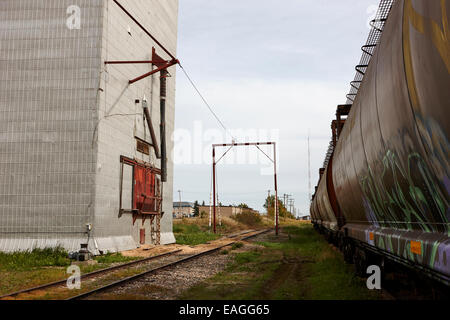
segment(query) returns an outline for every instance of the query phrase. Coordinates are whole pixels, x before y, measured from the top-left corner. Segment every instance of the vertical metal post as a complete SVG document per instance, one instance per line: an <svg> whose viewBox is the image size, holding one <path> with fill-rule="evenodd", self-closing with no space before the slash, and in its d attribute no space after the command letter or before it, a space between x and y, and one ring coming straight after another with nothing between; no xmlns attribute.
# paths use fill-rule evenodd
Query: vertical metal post
<svg viewBox="0 0 450 320"><path fill-rule="evenodd" d="M209 210L209 228L211 228L212 224L212 189L210 192Z"/></svg>
<svg viewBox="0 0 450 320"><path fill-rule="evenodd" d="M310 202L312 201L311 184L311 160L310 143L310 134L308 131L308 201Z"/></svg>
<svg viewBox="0 0 450 320"><path fill-rule="evenodd" d="M183 218L183 214L181 208L181 190L178 190L179 196L179 202L178 209L178 213L181 217L182 218Z"/></svg>
<svg viewBox="0 0 450 320"><path fill-rule="evenodd" d="M167 182L167 166L166 143L166 128L165 124L166 102L167 80L168 70L162 70L160 80L160 118L161 116L160 125L160 130L161 160L161 182ZM157 140L152 141L155 143Z"/></svg>
<svg viewBox="0 0 450 320"><path fill-rule="evenodd" d="M279 232L279 225L278 206L278 202L277 183L277 178L276 167L277 169L276 160L276 144L274 141L274 178L275 198L275 208L274 206L275 212L275 232L277 236Z"/></svg>
<svg viewBox="0 0 450 320"><path fill-rule="evenodd" d="M215 165L216 167L215 158L215 147L213 146L212 158L213 160L213 216L214 214L213 223L214 227L213 228L215 234L216 232L216 193L215 186L216 188L215 175Z"/></svg>

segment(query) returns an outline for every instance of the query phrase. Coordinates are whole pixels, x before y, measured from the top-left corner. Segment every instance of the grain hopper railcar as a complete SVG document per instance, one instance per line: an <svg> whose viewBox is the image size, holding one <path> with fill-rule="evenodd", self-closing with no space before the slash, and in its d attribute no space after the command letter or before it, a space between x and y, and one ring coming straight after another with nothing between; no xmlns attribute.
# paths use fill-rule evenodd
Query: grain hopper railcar
<svg viewBox="0 0 450 320"><path fill-rule="evenodd" d="M357 271L365 274L368 264L382 264L386 259L405 265L418 272L449 286L450 274L450 195L449 163L450 99L450 30L448 17L450 17L450 0L382 0L367 43L363 48L363 58L356 68L357 72L346 105L338 106L336 120L332 122L333 139L311 205L311 215L315 228L326 234L328 239L336 243L342 250L347 262L355 262Z"/></svg>

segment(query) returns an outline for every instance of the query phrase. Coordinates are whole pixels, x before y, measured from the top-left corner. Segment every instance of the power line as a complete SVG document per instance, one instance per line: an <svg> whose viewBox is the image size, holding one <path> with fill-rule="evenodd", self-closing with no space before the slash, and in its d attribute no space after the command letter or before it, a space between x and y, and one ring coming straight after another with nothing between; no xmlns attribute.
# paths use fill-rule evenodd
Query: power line
<svg viewBox="0 0 450 320"><path fill-rule="evenodd" d="M198 94L202 100L209 110L225 131L233 140L234 141L236 141L235 137L233 136L220 119L214 111L210 104L209 104L205 98L201 93L187 72L181 64L179 64L180 67L183 72L191 84L194 89Z"/></svg>

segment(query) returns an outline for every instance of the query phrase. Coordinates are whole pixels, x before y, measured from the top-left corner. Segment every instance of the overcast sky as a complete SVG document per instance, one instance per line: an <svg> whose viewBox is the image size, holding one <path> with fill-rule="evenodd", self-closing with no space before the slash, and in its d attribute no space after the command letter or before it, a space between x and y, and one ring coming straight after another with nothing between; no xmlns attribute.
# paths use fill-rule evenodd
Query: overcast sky
<svg viewBox="0 0 450 320"><path fill-rule="evenodd" d="M338 104L345 103L350 81L354 78L354 69L361 55L360 48L367 39L369 19L378 5L379 0L232 0L180 0L178 54L182 64L225 125L238 142L277 140L278 176L278 195L282 198L284 193L291 195L302 216L309 213L308 188L308 158L307 137L310 132L312 190L318 179L318 170L322 165L331 135L330 124ZM211 186L211 143L231 142L231 138L212 116L178 67L177 76L175 150L174 200L178 201L178 190L181 190L182 201L209 201ZM260 211L269 190L274 193L273 170L268 159L256 148L239 147L230 151L217 166L219 199L224 204L238 204L243 202ZM263 151L272 157L272 149L265 147Z"/></svg>

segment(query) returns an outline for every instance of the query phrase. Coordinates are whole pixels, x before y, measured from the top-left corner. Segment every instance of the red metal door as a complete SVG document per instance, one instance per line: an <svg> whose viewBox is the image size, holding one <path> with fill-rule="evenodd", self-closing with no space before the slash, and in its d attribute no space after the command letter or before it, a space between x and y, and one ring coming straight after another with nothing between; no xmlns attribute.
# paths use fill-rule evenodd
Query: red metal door
<svg viewBox="0 0 450 320"><path fill-rule="evenodd" d="M141 245L145 244L145 229L140 229L140 243Z"/></svg>
<svg viewBox="0 0 450 320"><path fill-rule="evenodd" d="M145 176L145 200L142 207L142 212L151 213L152 213L156 212L155 203L155 176L151 171L150 169L146 169Z"/></svg>
<svg viewBox="0 0 450 320"><path fill-rule="evenodd" d="M158 212L156 197L155 179L156 177L155 173L149 168L147 168L140 166L134 166L134 179L135 183L134 188L133 203L134 209L138 210L142 213L156 213Z"/></svg>
<svg viewBox="0 0 450 320"><path fill-rule="evenodd" d="M136 166L134 168L134 184L133 205L133 209L141 210L142 207L145 199L145 171L146 171L144 167Z"/></svg>

